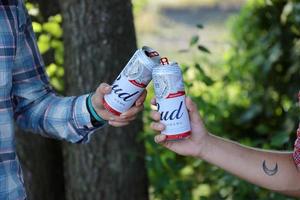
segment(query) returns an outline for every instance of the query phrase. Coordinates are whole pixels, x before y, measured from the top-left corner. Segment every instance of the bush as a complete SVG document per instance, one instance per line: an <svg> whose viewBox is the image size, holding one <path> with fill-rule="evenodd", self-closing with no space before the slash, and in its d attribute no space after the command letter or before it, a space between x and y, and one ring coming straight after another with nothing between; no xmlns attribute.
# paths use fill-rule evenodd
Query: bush
<svg viewBox="0 0 300 200"><path fill-rule="evenodd" d="M232 18L230 22L232 30L232 45L229 51L224 54L225 65L219 66L213 66L204 59L190 66L183 65L189 93L197 103L204 118L208 129L215 134L238 141L246 145L267 149L292 150L295 137L295 132L298 122L299 112L296 107L297 92L300 88L300 10L300 5L297 1L273 0L266 1L260 0L250 0L242 10L239 15ZM200 160L181 157L153 144L151 131L147 129L149 125L149 119L145 118L146 126L146 139L148 172L151 184L150 191L153 199L260 199L264 200L275 199L291 199L252 185ZM198 37L194 36L191 41L191 50L197 50ZM208 53L200 44L200 54Z"/></svg>

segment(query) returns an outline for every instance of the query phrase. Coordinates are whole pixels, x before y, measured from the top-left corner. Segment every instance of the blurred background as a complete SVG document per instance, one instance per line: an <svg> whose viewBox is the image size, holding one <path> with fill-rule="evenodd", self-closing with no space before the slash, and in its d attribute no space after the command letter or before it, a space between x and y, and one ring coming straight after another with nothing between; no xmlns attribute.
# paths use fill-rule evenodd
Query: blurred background
<svg viewBox="0 0 300 200"><path fill-rule="evenodd" d="M178 62L182 67L187 92L197 104L209 131L217 135L254 147L278 150L292 150L299 118L299 110L297 106L297 93L300 88L300 2L296 0L180 0L133 0L130 7L130 1L120 0L100 0L78 1L64 0L64 2L31 0L26 3L36 34L39 48L44 58L51 83L57 92L64 95L76 95L91 91L103 80L111 83L126 63L136 48L145 45L152 47L168 58ZM201 160L179 156L153 143L154 132L149 129L150 100L154 95L150 83L145 111L133 126L138 127L119 130L106 128L103 132L92 138L93 142L82 147L38 138L34 136L19 134L18 148L23 167L28 192L31 199L126 199L175 200L213 200L224 199L228 200L241 199L282 200L292 199L260 188L239 179ZM127 137L127 132L140 132L131 134ZM83 74L88 74L91 78L86 78Z"/></svg>

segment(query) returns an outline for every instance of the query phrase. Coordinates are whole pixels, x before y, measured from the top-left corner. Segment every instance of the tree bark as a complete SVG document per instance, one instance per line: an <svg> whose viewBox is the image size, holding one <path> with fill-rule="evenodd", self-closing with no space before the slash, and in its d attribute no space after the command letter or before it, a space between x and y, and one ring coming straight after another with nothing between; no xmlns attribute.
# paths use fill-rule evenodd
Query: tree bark
<svg viewBox="0 0 300 200"><path fill-rule="evenodd" d="M94 91L101 81L111 83L125 65L136 48L136 42L132 12L132 6L130 0L88 0L84 1L74 0L65 0L60 2L64 22L63 22L65 54L66 93L69 95L78 95ZM122 200L120 199L141 200L148 199L147 178L145 166L144 155L145 151L143 141L137 139L139 134L142 130L141 115L139 119L126 128L118 128L106 127L98 131L93 135L89 144L75 145L66 144L64 150L66 187L67 199L72 200Z"/></svg>
<svg viewBox="0 0 300 200"><path fill-rule="evenodd" d="M29 200L65 200L64 186L63 165L61 145L59 141L43 138L41 136L27 133L23 131L19 130L17 138L17 147L18 155L21 161L27 195Z"/></svg>
<svg viewBox="0 0 300 200"><path fill-rule="evenodd" d="M38 135L34 135L33 133L27 133L19 129L16 131L17 135L17 152L22 165L22 167L28 199L33 200L65 200L64 186L63 161L61 143L52 139L44 138ZM38 1L40 8L41 14L44 20L47 20L49 16L59 13L59 7L53 5L58 5L57 0L50 0ZM55 61L49 59L54 57L48 57L44 59L46 65Z"/></svg>

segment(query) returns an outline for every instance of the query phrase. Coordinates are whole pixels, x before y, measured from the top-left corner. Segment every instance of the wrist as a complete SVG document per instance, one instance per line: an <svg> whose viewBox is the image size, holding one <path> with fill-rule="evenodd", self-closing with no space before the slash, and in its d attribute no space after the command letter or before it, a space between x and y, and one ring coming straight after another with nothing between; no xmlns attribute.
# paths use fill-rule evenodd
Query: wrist
<svg viewBox="0 0 300 200"><path fill-rule="evenodd" d="M96 105L91 101L93 101L92 99L94 96L92 92L87 98L86 103L87 108L90 115L91 121L91 122L93 125L94 126L99 127L97 126L102 126L108 122L102 118L98 113L96 110L94 105Z"/></svg>
<svg viewBox="0 0 300 200"><path fill-rule="evenodd" d="M205 157L207 150L209 147L211 143L211 138L212 138L211 134L207 133L205 133L205 134L201 136L201 137L197 143L195 149L196 147L196 153L194 157L196 157L202 159Z"/></svg>
<svg viewBox="0 0 300 200"><path fill-rule="evenodd" d="M98 113L100 113L101 107L100 109L96 102L97 98L97 95L94 94L96 93L92 93L90 99L91 97L91 105L92 105L94 109L97 113L100 117L103 117L99 114Z"/></svg>

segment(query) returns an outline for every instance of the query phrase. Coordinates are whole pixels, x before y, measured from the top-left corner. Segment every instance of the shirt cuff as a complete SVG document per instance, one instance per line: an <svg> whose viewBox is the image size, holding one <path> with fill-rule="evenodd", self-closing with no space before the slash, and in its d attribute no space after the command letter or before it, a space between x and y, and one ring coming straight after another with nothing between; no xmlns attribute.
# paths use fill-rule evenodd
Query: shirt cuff
<svg viewBox="0 0 300 200"><path fill-rule="evenodd" d="M76 143L85 143L89 142L91 136L94 132L96 130L106 125L103 125L98 127L94 127L91 121L91 118L86 105L86 102L88 95L81 95L83 96L78 96L74 101L73 114L74 124L79 134L81 135L82 139L81 139Z"/></svg>

